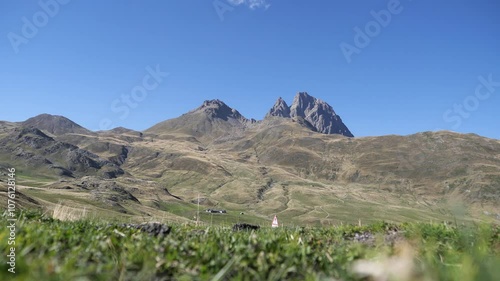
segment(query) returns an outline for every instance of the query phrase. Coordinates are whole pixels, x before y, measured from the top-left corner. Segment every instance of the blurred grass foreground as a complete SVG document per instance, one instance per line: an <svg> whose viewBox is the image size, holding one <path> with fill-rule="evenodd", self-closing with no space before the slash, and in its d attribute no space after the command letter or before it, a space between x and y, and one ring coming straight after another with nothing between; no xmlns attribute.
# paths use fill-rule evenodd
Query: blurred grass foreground
<svg viewBox="0 0 500 281"><path fill-rule="evenodd" d="M202 227L186 224L173 224L161 227L165 230L160 235L117 222L110 223L86 218L74 220L59 220L37 212L28 212L21 213L16 226L16 274L8 271L7 257L10 247L7 242L10 233L8 228L2 227L0 231L1 251L0 280L331 280L500 280L500 229L498 225L486 224L461 226L438 223L419 223L393 224L382 222L366 226L346 225L321 228L262 228L250 231L234 231L229 227L216 226ZM6 216L1 219L6 222Z"/></svg>

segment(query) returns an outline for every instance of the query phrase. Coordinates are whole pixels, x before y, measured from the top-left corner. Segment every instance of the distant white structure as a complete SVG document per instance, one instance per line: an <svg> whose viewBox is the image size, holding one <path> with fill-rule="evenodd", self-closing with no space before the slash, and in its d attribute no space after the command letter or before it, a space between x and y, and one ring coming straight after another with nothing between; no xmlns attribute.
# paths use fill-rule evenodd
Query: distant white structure
<svg viewBox="0 0 500 281"><path fill-rule="evenodd" d="M227 213L226 210L220 210L210 209L206 209L205 212L210 213Z"/></svg>
<svg viewBox="0 0 500 281"><path fill-rule="evenodd" d="M272 224L272 228L275 228L279 226L278 224L278 220L276 215L275 214Z"/></svg>

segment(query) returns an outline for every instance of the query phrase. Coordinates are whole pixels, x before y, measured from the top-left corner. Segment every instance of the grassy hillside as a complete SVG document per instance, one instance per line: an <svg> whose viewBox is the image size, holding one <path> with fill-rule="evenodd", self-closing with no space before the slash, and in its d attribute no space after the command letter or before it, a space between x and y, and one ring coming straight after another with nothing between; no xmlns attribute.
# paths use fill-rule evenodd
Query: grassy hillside
<svg viewBox="0 0 500 281"><path fill-rule="evenodd" d="M72 132L76 125L69 126L67 133L60 135L15 123L0 123L0 168L15 167L20 191L39 203L40 208L50 210L59 203L87 210L96 216L119 217L139 221L144 218L166 219L178 222L195 220L197 213L196 198L201 197L200 210L212 207L228 210L227 215L212 217L200 216L205 224L218 220L233 223L238 221L241 212L248 219L259 224L268 224L274 215L278 215L286 225L315 226L327 226L358 222L367 223L383 220L394 222L421 221L500 221L500 141L471 134L460 134L449 132L428 132L405 136L390 136L355 138L315 133L296 120L279 118L268 118L260 122L242 123L238 126L200 111L164 122L143 133L121 128L87 134L80 130ZM54 129L48 118L44 128Z"/></svg>

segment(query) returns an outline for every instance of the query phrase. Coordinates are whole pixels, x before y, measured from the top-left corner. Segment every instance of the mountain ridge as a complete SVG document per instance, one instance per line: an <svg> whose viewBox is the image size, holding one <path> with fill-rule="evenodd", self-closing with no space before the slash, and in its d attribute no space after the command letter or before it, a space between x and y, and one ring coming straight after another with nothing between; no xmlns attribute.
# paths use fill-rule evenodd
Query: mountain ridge
<svg viewBox="0 0 500 281"><path fill-rule="evenodd" d="M204 143L215 141L225 141L229 139L237 139L244 135L245 130L248 130L256 126L263 126L269 122L262 122L271 117L281 117L297 123L311 131L326 134L338 134L353 138L353 136L331 106L326 103L311 96L304 92L299 92L296 96L293 104L289 107L284 100L280 97L275 104L272 109L268 112L263 120L249 119L245 117L237 110L229 106L219 99L205 100L202 105L176 118L169 119L156 124L143 132L159 135L163 135L173 132L181 133L187 136L192 136ZM303 99L308 99L308 105L302 106Z"/></svg>
<svg viewBox="0 0 500 281"><path fill-rule="evenodd" d="M491 220L500 215L500 141L471 134L461 134L447 131L418 133L406 136L395 135L351 138L340 134L320 134L314 125L329 129L326 116L339 116L325 103L301 93L294 107L294 117L287 117L287 105L282 98L276 102L273 113L258 121L246 118L236 110L219 100L207 100L199 107L176 118L163 121L142 132L121 128L98 132L82 131L71 122L59 117L41 116L47 122L33 122L43 128L33 127L31 122L0 122L0 167L15 167L20 177L19 184L20 192L32 198L44 208L49 208L64 198L73 204L100 212L139 217L155 214L177 219L191 220L196 213L198 196L209 205L227 209L229 215L244 212L247 219L264 220L276 213L285 221L300 224L326 224L363 221L452 220L455 202L463 202L460 208L465 210L460 217L469 220Z"/></svg>

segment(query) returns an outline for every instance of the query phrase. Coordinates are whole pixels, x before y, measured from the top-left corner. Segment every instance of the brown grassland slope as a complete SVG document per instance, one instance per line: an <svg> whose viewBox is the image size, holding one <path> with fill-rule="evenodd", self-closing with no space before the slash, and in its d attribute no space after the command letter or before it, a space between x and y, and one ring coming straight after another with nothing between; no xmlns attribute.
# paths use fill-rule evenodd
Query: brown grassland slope
<svg viewBox="0 0 500 281"><path fill-rule="evenodd" d="M92 132L62 117L39 116L20 123L0 122L0 166L4 172L7 167L16 167L20 205L50 210L61 204L86 211L91 216L136 220L162 220L183 222L200 220L204 223L230 223L238 221L267 224L276 213L285 225L326 225L360 221L364 223L382 220L397 222L440 220L500 220L500 141L471 134L461 134L443 131L418 133L413 135L351 138L340 135L327 135L312 131L308 123L300 118L284 118L269 116L258 122L244 118L236 111L207 104L178 118L162 122L143 132L120 128L107 131ZM206 208L225 209L229 213L220 215L204 213ZM5 197L5 190L1 189L0 196Z"/></svg>

